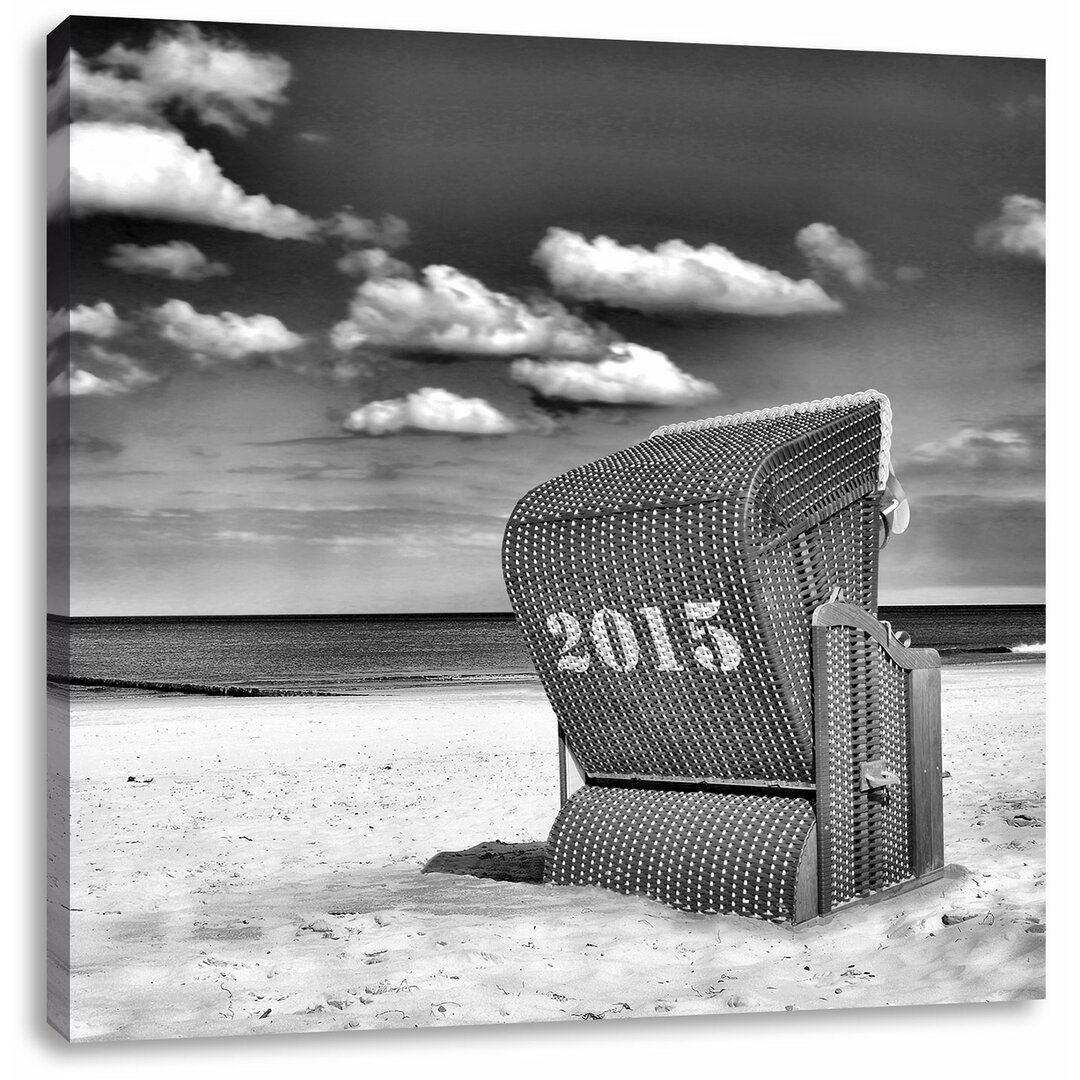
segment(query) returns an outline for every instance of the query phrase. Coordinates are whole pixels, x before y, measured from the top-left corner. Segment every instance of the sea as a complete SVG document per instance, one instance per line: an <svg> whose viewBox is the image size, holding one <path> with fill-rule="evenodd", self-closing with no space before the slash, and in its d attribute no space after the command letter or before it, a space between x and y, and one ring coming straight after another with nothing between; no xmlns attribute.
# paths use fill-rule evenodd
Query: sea
<svg viewBox="0 0 1080 1080"><path fill-rule="evenodd" d="M368 615L48 617L49 681L72 687L75 693L118 693L122 696L170 693L202 693L238 695L361 694L380 688L438 682L536 679L536 674L513 614L452 614ZM879 617L911 635L912 645L939 649L943 664L1000 662L1029 663L1045 660L1045 609L1043 605L973 606L880 606Z"/></svg>

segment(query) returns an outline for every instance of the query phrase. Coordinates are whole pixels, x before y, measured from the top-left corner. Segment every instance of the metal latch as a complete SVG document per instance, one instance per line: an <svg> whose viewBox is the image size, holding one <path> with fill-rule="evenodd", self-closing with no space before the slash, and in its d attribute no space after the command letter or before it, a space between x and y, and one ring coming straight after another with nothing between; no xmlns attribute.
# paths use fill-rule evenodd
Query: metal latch
<svg viewBox="0 0 1080 1080"><path fill-rule="evenodd" d="M877 760L862 763L860 769L860 791L865 792L898 785L901 783L900 778L897 774L886 768L883 761Z"/></svg>

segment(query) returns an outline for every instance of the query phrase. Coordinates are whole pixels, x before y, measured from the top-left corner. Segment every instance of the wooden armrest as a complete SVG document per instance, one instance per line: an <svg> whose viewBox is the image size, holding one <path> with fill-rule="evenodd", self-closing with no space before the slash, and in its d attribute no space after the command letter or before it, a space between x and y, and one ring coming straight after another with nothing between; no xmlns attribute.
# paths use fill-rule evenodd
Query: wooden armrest
<svg viewBox="0 0 1080 1080"><path fill-rule="evenodd" d="M843 626L861 629L877 641L888 654L902 669L909 670L935 668L940 667L940 655L936 650L927 648L912 648L901 643L888 625L877 620L868 612L858 606L841 601L830 601L819 606L814 612L811 626Z"/></svg>

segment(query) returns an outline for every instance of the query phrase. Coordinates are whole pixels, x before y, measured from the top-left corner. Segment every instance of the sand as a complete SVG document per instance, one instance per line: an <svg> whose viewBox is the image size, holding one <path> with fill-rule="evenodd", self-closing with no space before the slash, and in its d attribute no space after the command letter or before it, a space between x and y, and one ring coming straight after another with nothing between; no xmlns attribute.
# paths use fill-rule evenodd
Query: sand
<svg viewBox="0 0 1080 1080"><path fill-rule="evenodd" d="M795 930L741 917L692 915L598 889L545 887L537 882L543 844L558 803L554 719L538 682L429 687L323 699L80 698L71 715L71 1036L79 1041L651 1016L978 1001L1044 996L1044 664L1001 663L943 670L946 878L907 895L843 911L824 922Z"/></svg>

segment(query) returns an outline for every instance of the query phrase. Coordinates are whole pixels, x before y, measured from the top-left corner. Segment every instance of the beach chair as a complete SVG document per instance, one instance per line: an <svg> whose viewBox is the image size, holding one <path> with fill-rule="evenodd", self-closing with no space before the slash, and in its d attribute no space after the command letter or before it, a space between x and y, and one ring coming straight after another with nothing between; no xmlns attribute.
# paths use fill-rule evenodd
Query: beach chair
<svg viewBox="0 0 1080 1080"><path fill-rule="evenodd" d="M871 392L662 427L643 442L549 480L523 496L510 517L502 547L506 586L538 673L558 719L561 809L549 835L544 880L559 885L592 885L652 898L680 909L804 922L861 899L900 891L940 878L943 866L939 657L934 650L913 648L876 617L878 552L882 537L906 524L907 504L889 469L891 410L886 396Z"/></svg>

